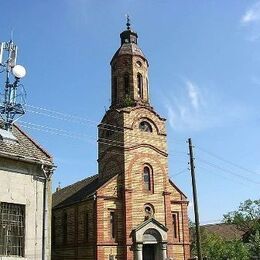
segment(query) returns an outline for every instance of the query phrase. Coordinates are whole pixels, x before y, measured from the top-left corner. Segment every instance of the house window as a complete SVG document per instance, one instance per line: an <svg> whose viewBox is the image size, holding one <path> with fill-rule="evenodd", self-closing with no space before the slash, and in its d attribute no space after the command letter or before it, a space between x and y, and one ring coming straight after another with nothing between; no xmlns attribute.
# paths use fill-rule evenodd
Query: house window
<svg viewBox="0 0 260 260"><path fill-rule="evenodd" d="M137 75L137 79L138 93L138 98L139 96L142 100L143 98L143 79L141 74L139 72Z"/></svg>
<svg viewBox="0 0 260 260"><path fill-rule="evenodd" d="M89 239L89 215L90 214L86 213L85 218L85 239L88 243Z"/></svg>
<svg viewBox="0 0 260 260"><path fill-rule="evenodd" d="M125 96L129 96L130 92L129 85L129 75L126 73L124 76L124 82Z"/></svg>
<svg viewBox="0 0 260 260"><path fill-rule="evenodd" d="M146 220L153 217L154 215L154 209L153 205L149 204L145 204L144 206L145 220Z"/></svg>
<svg viewBox="0 0 260 260"><path fill-rule="evenodd" d="M148 191L152 191L152 174L150 168L147 166L145 166L143 170L143 177L144 189Z"/></svg>
<svg viewBox="0 0 260 260"><path fill-rule="evenodd" d="M112 240L113 238L113 241L116 237L116 216L114 211L110 211L110 236Z"/></svg>
<svg viewBox="0 0 260 260"><path fill-rule="evenodd" d="M142 121L139 125L139 129L142 131L146 132L150 132L151 133L152 132L152 128L150 124L148 122L144 121Z"/></svg>
<svg viewBox="0 0 260 260"><path fill-rule="evenodd" d="M147 97L149 97L149 82L147 77L146 79L146 87Z"/></svg>
<svg viewBox="0 0 260 260"><path fill-rule="evenodd" d="M25 228L25 206L23 205L1 202L0 205L0 255L5 256L15 256L24 257Z"/></svg>
<svg viewBox="0 0 260 260"><path fill-rule="evenodd" d="M175 240L179 240L179 212L172 212L172 216L173 232L173 237Z"/></svg>
<svg viewBox="0 0 260 260"><path fill-rule="evenodd" d="M67 233L68 233L67 231L68 227L67 229L68 221L68 217L66 212L64 212L63 215L62 223L63 231L63 244L67 244Z"/></svg>
<svg viewBox="0 0 260 260"><path fill-rule="evenodd" d="M113 77L113 95L112 100L115 102L117 102L118 96L118 90L117 77Z"/></svg>
<svg viewBox="0 0 260 260"><path fill-rule="evenodd" d="M52 237L52 242L54 246L56 243L56 218L57 217L53 216L52 221L52 235L51 233Z"/></svg>

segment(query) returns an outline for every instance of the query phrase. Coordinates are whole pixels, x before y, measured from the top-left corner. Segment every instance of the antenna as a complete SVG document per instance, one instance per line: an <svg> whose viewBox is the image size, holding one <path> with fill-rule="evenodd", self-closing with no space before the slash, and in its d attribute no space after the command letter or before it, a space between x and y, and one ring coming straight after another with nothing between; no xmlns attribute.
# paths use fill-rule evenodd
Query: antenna
<svg viewBox="0 0 260 260"><path fill-rule="evenodd" d="M0 43L0 67L3 67L2 73L5 73L4 98L0 102L0 115L5 125L5 130L10 130L13 123L25 113L24 106L24 93L20 92L24 89L21 88L20 79L26 75L26 71L24 67L16 64L18 47L14 43L12 39L8 42L4 42ZM13 78L13 83L11 83L11 78Z"/></svg>
<svg viewBox="0 0 260 260"><path fill-rule="evenodd" d="M11 41L13 41L14 32L14 28L13 27L10 34L11 38Z"/></svg>
<svg viewBox="0 0 260 260"><path fill-rule="evenodd" d="M5 43L0 43L0 65L2 65L3 58L4 44Z"/></svg>

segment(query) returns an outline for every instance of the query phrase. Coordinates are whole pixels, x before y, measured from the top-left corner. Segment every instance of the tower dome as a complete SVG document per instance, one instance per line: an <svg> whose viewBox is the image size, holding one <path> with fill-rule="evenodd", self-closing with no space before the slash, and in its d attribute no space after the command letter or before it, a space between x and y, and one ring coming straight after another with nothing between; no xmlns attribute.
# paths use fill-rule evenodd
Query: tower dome
<svg viewBox="0 0 260 260"><path fill-rule="evenodd" d="M121 41L121 45L114 55L110 63L111 67L112 80L111 95L112 98L111 107L124 107L140 105L149 105L149 98L148 75L148 69L149 65L147 60L137 43L138 34L130 28L130 22L128 17L127 24L127 29L120 34Z"/></svg>

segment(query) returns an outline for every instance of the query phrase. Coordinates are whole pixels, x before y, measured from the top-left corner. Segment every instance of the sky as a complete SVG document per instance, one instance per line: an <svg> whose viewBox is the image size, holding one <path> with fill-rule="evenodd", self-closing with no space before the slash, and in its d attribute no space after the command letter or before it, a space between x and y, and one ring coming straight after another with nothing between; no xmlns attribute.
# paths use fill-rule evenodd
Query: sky
<svg viewBox="0 0 260 260"><path fill-rule="evenodd" d="M151 102L155 110L167 120L169 163L169 174L174 183L189 197L189 216L193 219L193 205L190 173L188 169L188 146L186 141L190 137L193 141L200 215L201 224L219 222L225 213L237 209L240 203L247 199L259 199L260 181L259 139L260 117L260 1L237 0L221 1L133 0L22 0L1 1L0 32L0 42L9 41L12 36L18 47L18 63L26 67L27 75L22 81L27 93L26 107L27 111L25 116L19 119L18 123L53 156L57 168L53 177L53 190L59 185L65 186L97 173L97 126L110 104L110 60L120 44L119 34L125 29L125 15L130 14L132 27L138 34L139 45L149 61L149 75ZM1 92L3 89L4 74L0 74Z"/></svg>

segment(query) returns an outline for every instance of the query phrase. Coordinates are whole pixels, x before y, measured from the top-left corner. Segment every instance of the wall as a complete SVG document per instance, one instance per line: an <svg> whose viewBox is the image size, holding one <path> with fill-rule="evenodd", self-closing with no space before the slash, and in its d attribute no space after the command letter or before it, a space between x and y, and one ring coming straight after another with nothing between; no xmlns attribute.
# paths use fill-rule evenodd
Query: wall
<svg viewBox="0 0 260 260"><path fill-rule="evenodd" d="M0 202L4 202L16 204L21 204L25 205L25 259L35 260L42 259L42 237L43 215L43 190L44 186L43 181L38 178L43 173L39 165L26 163L2 158L0 158L0 181L1 185L0 194ZM46 244L46 260L50 260L50 229L49 231L50 223L50 215L46 219L47 228L46 235L47 233ZM47 185L48 193L47 201L50 201L51 193L51 184L49 181ZM47 214L51 213L51 205L49 202ZM4 257L0 258L1 260L5 259ZM24 259L19 257L16 259ZM13 259L17 258L10 258Z"/></svg>

